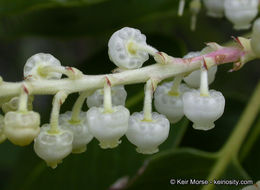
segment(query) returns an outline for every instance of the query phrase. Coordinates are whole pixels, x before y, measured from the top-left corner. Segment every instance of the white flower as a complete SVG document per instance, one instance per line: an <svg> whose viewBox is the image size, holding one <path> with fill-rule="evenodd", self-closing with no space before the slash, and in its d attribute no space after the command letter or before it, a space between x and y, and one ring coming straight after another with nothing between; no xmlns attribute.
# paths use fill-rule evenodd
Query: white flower
<svg viewBox="0 0 260 190"><path fill-rule="evenodd" d="M115 86L111 88L112 102L112 104L116 106L119 105L125 105L126 97L127 97L127 93L123 85L119 85L121 86ZM87 98L87 104L89 108L94 107L94 106L97 107L103 106L104 92L104 90L102 89L97 89L92 95Z"/></svg>
<svg viewBox="0 0 260 190"><path fill-rule="evenodd" d="M184 116L183 109L183 104L182 97L183 93L189 90L189 89L185 84L181 84L179 87L179 93L178 95L174 95L170 94L170 91L173 84L173 82L167 82L160 85L158 86L155 92L154 97L154 103L156 110L160 113L164 115L168 118L171 123L176 123Z"/></svg>
<svg viewBox="0 0 260 190"><path fill-rule="evenodd" d="M204 3L206 7L207 11L207 15L211 16L212 17L220 18L223 17L224 13L224 1L226 0L203 0Z"/></svg>
<svg viewBox="0 0 260 190"><path fill-rule="evenodd" d="M246 29L250 28L251 24L251 21L257 16L258 12L258 5L259 1L257 0L225 0L224 6L225 10L225 14L228 20L230 20L234 25L234 29L239 30Z"/></svg>
<svg viewBox="0 0 260 190"><path fill-rule="evenodd" d="M41 130L38 136L34 141L34 149L37 155L41 158L46 161L47 165L53 168L53 169L57 167L57 164L61 163L63 159L71 153L72 149L73 135L70 131L66 130L59 130L59 132L54 134L52 134L48 132L50 129L50 124L46 124L41 127Z"/></svg>
<svg viewBox="0 0 260 190"><path fill-rule="evenodd" d="M151 154L155 153L159 151L158 146L164 142L168 137L170 126L170 124L167 118L163 115L159 114L155 112L152 113L152 121L144 121L144 119L143 112L138 113L136 112L130 116L129 122L129 126L126 135L127 139L133 144L137 146L137 152L144 154Z"/></svg>
<svg viewBox="0 0 260 190"><path fill-rule="evenodd" d="M114 148L118 146L121 143L120 138L126 133L128 126L128 121L130 113L129 112L125 107L121 106L113 106L113 112L109 113L105 113L103 107L93 107L88 110L87 114L87 118L89 129L93 136L99 140L101 148Z"/></svg>
<svg viewBox="0 0 260 190"><path fill-rule="evenodd" d="M40 122L40 115L37 113L32 111L24 112L15 112L9 111L5 116L4 121L5 125L4 128L4 132L7 138L14 144L21 146L25 146L31 143L36 136L37 136L40 131L40 126L39 128Z"/></svg>
<svg viewBox="0 0 260 190"><path fill-rule="evenodd" d="M45 66L61 66L61 65L60 61L50 54L40 53L38 53L29 58L26 63L24 67L24 77L28 79L60 79L62 75L61 73L53 72L49 72L48 74L40 72L41 68Z"/></svg>
<svg viewBox="0 0 260 190"><path fill-rule="evenodd" d="M73 142L72 146L73 146L72 152L75 153L81 153L86 151L86 147L89 142L93 139L93 135L90 132L88 128L86 116L86 112L81 112L79 116L80 121L77 122L71 121L71 118L72 112L69 111L65 113L60 115L59 120L60 125L62 129L70 131L72 134L73 132Z"/></svg>
<svg viewBox="0 0 260 190"><path fill-rule="evenodd" d="M146 36L143 34L141 34L140 30L132 28L126 27L123 28L115 32L111 37L108 44L108 49L109 47L108 53L111 61L120 68L127 69L136 69L141 67L145 61L147 61L149 57L148 54L149 51L155 51L152 53L156 52L154 48L152 48L146 44Z"/></svg>
<svg viewBox="0 0 260 190"><path fill-rule="evenodd" d="M199 70L195 70L197 71L194 71L186 77L185 76L183 80L185 81L186 85L187 83L190 87L195 88L199 88L200 86L200 81L201 71ZM213 81L214 83L216 73L217 71L217 66L212 66L208 71L208 82L210 85ZM198 56L202 55L201 54L201 52L191 52L189 53L182 58L190 58Z"/></svg>
<svg viewBox="0 0 260 190"><path fill-rule="evenodd" d="M193 127L194 129L203 130L209 130L213 128L214 128L215 124L214 123L217 119L221 117L224 111L225 103L225 99L221 92L216 91L214 90L210 90L209 92L209 96L202 96L200 95L200 91L196 90L192 90L188 92L187 92L183 95L183 99L184 113L187 118L193 122Z"/></svg>

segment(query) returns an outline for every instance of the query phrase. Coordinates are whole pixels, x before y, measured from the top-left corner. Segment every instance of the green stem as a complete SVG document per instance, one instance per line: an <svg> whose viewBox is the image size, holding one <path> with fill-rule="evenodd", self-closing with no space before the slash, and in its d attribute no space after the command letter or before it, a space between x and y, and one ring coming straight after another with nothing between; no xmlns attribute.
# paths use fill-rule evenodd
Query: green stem
<svg viewBox="0 0 260 190"><path fill-rule="evenodd" d="M242 116L234 130L231 136L224 146L220 151L218 155L220 157L219 158L214 166L212 171L208 179L209 181L213 181L214 179L218 179L224 171L226 167L230 162L232 160L237 158L239 150L247 135L249 130L257 115L259 111L260 107L260 82L259 82L250 101L247 106L242 115ZM210 184L210 185L205 186L201 189L203 190L210 190L214 189L214 184Z"/></svg>
<svg viewBox="0 0 260 190"><path fill-rule="evenodd" d="M61 106L64 102L67 97L67 93L63 92L65 91L61 91L59 92L55 95L55 96L53 100L53 104L51 116L50 123L51 128L50 129L48 132L53 134L58 133L59 133L59 118L60 108Z"/></svg>
<svg viewBox="0 0 260 190"><path fill-rule="evenodd" d="M258 138L260 134L260 118L259 118L254 128L251 132L249 136L247 141L243 147L240 154L240 162L243 162L246 157L251 149Z"/></svg>
<svg viewBox="0 0 260 190"><path fill-rule="evenodd" d="M26 87L23 85L22 84L21 91L19 98L18 111L24 112L28 111L27 109L28 99L28 95L27 93L29 92L26 92Z"/></svg>
<svg viewBox="0 0 260 190"><path fill-rule="evenodd" d="M209 96L208 80L208 71L204 68L202 68L201 71L200 91L200 95L203 96Z"/></svg>
<svg viewBox="0 0 260 190"><path fill-rule="evenodd" d="M183 77L182 75L178 75L180 76L176 76L174 79L173 84L170 91L169 92L168 91L169 95L175 96L179 96L180 93L179 88L180 85L182 81Z"/></svg>
<svg viewBox="0 0 260 190"><path fill-rule="evenodd" d="M84 91L86 92L82 92L76 101L73 107L72 112L71 120L69 121L74 122L79 122L80 120L79 116L86 98L90 95L90 92L88 91Z"/></svg>
<svg viewBox="0 0 260 190"><path fill-rule="evenodd" d="M153 92L153 88L152 79L149 79L146 84L145 87L145 92L144 107L143 112L144 110L144 121L152 121L152 104Z"/></svg>
<svg viewBox="0 0 260 190"><path fill-rule="evenodd" d="M51 72L60 73L67 76L68 78L73 79L77 79L75 78L80 77L81 72L79 72L79 70L75 68L70 67L58 66L45 66L39 69L40 74L44 76L45 75L46 75Z"/></svg>
<svg viewBox="0 0 260 190"><path fill-rule="evenodd" d="M108 80L110 79L106 79L104 86L104 111L105 113L109 113L113 112L112 105L111 87L111 85L109 81Z"/></svg>

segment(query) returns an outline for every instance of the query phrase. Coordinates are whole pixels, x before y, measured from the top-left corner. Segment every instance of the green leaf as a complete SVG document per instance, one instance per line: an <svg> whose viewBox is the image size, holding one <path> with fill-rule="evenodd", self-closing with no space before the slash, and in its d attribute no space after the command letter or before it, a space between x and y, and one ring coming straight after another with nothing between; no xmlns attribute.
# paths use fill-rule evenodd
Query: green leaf
<svg viewBox="0 0 260 190"><path fill-rule="evenodd" d="M194 190L201 189L202 185L191 185L190 179L194 179L203 180L207 179L214 165L218 159L218 155L206 152L204 152L194 149L183 148L168 152L162 153L151 158L144 166L142 174L137 174L129 184L126 190L160 189L169 190L167 189L186 190ZM248 179L248 177L243 169L233 160L228 166L225 171L221 177L221 179ZM179 184L171 185L169 180L174 179L177 184L177 180L188 180L188 185L183 185ZM235 190L242 186L223 186L219 185L216 189Z"/></svg>
<svg viewBox="0 0 260 190"><path fill-rule="evenodd" d="M33 34L40 35L56 36L59 37L65 36L69 37L74 36L78 36L95 35L107 32L111 33L116 28L123 26L135 25L136 21L149 15L157 13L163 13L171 10L174 15L176 13L178 2L170 0L155 1L145 0L141 1L137 0L125 1L120 0L100 1L95 4L83 3L86 1L78 1L77 6L70 3L75 1L66 1L63 3L57 3L60 1L48 1L45 3L36 3L36 1L30 1L26 3L21 3L25 1L21 1L15 9L15 3L8 3L11 2L7 0L2 5L2 12L0 9L0 15L2 15L0 22L0 36L20 36ZM14 12L18 12L27 7L27 11L17 14L9 14ZM36 9L33 7L39 7ZM49 4L52 6L47 6Z"/></svg>

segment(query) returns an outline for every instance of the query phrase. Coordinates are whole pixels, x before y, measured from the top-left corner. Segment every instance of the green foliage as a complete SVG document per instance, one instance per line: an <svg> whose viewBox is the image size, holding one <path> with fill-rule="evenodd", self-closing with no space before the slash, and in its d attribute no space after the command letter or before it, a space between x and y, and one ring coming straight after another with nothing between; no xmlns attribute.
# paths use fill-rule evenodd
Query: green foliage
<svg viewBox="0 0 260 190"><path fill-rule="evenodd" d="M111 34L118 28L125 26L131 26L136 27L146 33L149 44L174 56L182 56L189 50L198 50L204 47L204 42L211 41L223 42L229 39L230 35L237 35L225 21L214 20L206 18L204 12L200 16L197 30L194 34L189 31L189 14L186 10L184 18L177 17L178 0L173 0L61 0L0 0L0 36L2 44L15 44L12 46L2 45L3 50L9 47L12 64L8 62L11 68L9 74L17 77L16 72L22 69L14 67L23 64L23 60L28 58L28 49L36 48L42 51L51 51L65 61L65 65L74 64L85 73L94 74L110 72L114 67L107 57L107 42ZM18 148L7 142L0 145L0 177L4 176L0 182L0 189L12 190L49 189L96 189L103 190L108 189L115 181L125 176L129 176L129 182L126 189L201 189L201 186L178 186L170 185L170 179L207 179L218 160L224 158L217 153L229 138L239 119L259 78L259 64L248 63L241 71L230 74L226 73L230 65L219 68L216 81L211 87L222 91L227 101L225 112L223 116L216 124L216 128L207 132L196 131L191 128L191 124L185 119L171 127L170 135L166 142L160 147L161 151L153 156L144 156L135 152L135 147L124 138L121 145L117 149L107 150L100 149L96 140L90 143L86 153L78 155L71 155L55 170L46 167L45 163L36 156L31 146L24 148ZM260 124L258 115L241 149L238 159L232 159L225 167L223 172L219 178L226 179L248 179L260 180L260 167L259 163L260 155L259 148L260 144L259 133ZM131 112L142 110L143 84L127 86L128 94L127 106ZM91 53L76 60L72 55L74 51L73 40L80 41L90 40L92 46L88 49L80 43L79 51L83 47L81 54L85 54L85 50ZM50 108L34 107L41 112L43 122L47 122ZM63 107L63 111L71 109L76 96L72 95ZM238 189L234 186L216 186L217 190ZM51 106L51 99L44 99L44 104ZM46 42L42 48L42 41ZM30 38L37 35L39 38ZM25 37L30 39L22 41ZM34 53L35 49L29 52ZM1 52L5 58L5 53Z"/></svg>

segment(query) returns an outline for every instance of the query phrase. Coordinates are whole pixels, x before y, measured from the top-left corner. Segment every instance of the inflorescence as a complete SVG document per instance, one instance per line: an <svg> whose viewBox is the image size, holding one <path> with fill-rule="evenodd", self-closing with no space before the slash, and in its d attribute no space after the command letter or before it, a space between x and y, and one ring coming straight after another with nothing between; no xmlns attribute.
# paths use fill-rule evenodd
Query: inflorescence
<svg viewBox="0 0 260 190"><path fill-rule="evenodd" d="M236 45L229 47L224 47L214 43L209 43L201 52L192 52L182 58L175 58L157 50L146 43L146 37L137 29L126 27L115 32L110 39L108 44L110 60L118 67L115 73L103 75L85 75L76 68L62 66L59 60L49 54L41 53L32 56L26 63L24 69L24 81L17 83L11 83L1 80L0 89L1 106L6 116L0 115L0 141L9 140L15 145L24 146L34 143L34 150L39 157L46 161L47 165L54 168L67 156L71 153L81 153L86 151L87 145L94 138L98 139L101 149L116 148L121 142L121 138L125 135L130 142L136 146L137 152L144 154L152 154L159 151L159 146L169 137L170 123L175 124L185 116L193 123L193 128L197 130L209 130L215 127L214 122L223 115L225 104L225 98L221 92L214 90L209 90L209 84L214 81L218 65L233 62L234 66L233 71L240 69L244 64L260 55L259 20L254 24L252 40L239 37L235 39ZM145 94L143 111L131 114L125 106L127 93L123 85L146 82L144 90ZM32 110L33 96L38 94L55 94L53 101L50 122L40 127L40 115ZM65 101L68 95L76 92L80 94L71 111L60 114L60 107ZM150 66L142 67L143 64L150 56L154 57L156 64ZM87 112L81 111L85 100L89 108ZM222 11L218 8L213 15L221 15ZM152 112L153 96L155 107L158 112ZM171 79L172 81L163 82L164 79ZM61 79L64 74L67 78Z"/></svg>

